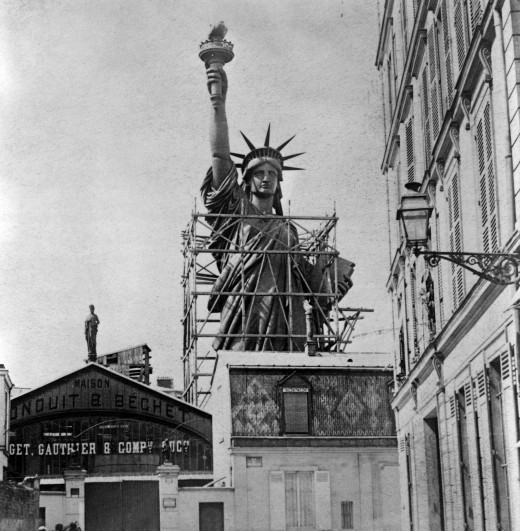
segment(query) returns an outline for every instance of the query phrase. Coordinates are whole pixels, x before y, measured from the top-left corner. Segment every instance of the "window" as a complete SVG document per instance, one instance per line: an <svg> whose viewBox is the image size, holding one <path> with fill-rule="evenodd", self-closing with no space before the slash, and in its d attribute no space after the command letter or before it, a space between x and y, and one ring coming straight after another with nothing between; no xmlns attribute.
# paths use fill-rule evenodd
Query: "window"
<svg viewBox="0 0 520 531"><path fill-rule="evenodd" d="M313 472L305 472L285 472L285 500L286 528L289 531L306 529L315 527L315 508L314 481Z"/></svg>
<svg viewBox="0 0 520 531"><path fill-rule="evenodd" d="M281 396L283 415L283 430L285 434L310 434L310 400L311 388L309 382L304 378L294 373L293 373L279 382L279 387L281 391Z"/></svg>
<svg viewBox="0 0 520 531"><path fill-rule="evenodd" d="M456 173L453 177L448 193L448 203L449 217L448 215L450 238L450 251L455 252L462 252L462 229L461 222L459 177ZM453 301L453 308L455 309L459 306L463 299L465 294L464 277L463 269L459 266L452 264L452 279Z"/></svg>
<svg viewBox="0 0 520 531"><path fill-rule="evenodd" d="M448 8L448 0L443 0L440 13L441 19L442 34L443 52L440 57L443 61L444 72L443 81L444 79L445 103L447 108L451 107L453 92L453 83L452 60L451 44Z"/></svg>
<svg viewBox="0 0 520 531"><path fill-rule="evenodd" d="M440 448L439 425L437 417L424 418L425 463L428 506L429 524L430 529L444 530L444 505L442 487L441 464Z"/></svg>
<svg viewBox="0 0 520 531"><path fill-rule="evenodd" d="M462 493L464 516L465 529L474 529L472 490L469 450L468 433L468 410L471 406L472 401L471 386L461 388L457 394L457 419L459 448L460 466L462 482Z"/></svg>
<svg viewBox="0 0 520 531"><path fill-rule="evenodd" d="M494 166L494 154L491 121L491 115L490 104L488 101L477 118L476 134L475 138L477 150L478 165L479 171L480 205L482 240L483 252L498 252L499 248L498 226L496 202L496 188Z"/></svg>
<svg viewBox="0 0 520 531"><path fill-rule="evenodd" d="M263 465L263 461L261 456L246 456L246 467L249 468L258 467L262 467Z"/></svg>
<svg viewBox="0 0 520 531"><path fill-rule="evenodd" d="M489 408L491 435L493 474L495 493L495 499L498 523L499 529L511 529L509 492L508 487L509 480L508 475L506 441L506 428L504 424L504 409L503 388L507 385L503 381L510 375L510 366L508 353L506 351L502 356L492 361L489 367L488 377L489 393Z"/></svg>
<svg viewBox="0 0 520 531"><path fill-rule="evenodd" d="M341 513L342 529L354 529L353 516L353 501L342 501L341 504Z"/></svg>
<svg viewBox="0 0 520 531"><path fill-rule="evenodd" d="M405 127L406 154L407 179L407 183L414 182L415 178L414 163L414 146L413 123L413 115L408 120Z"/></svg>

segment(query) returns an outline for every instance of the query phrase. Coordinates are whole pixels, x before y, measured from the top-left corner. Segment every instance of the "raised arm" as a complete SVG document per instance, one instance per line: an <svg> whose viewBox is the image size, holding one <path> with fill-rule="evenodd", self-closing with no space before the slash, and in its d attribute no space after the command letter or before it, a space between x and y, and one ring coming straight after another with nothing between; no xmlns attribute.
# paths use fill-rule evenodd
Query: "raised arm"
<svg viewBox="0 0 520 531"><path fill-rule="evenodd" d="M212 156L213 186L216 190L223 183L231 168L232 164L230 154L228 127L226 113L227 76L223 68L208 67L207 72L207 79L208 89L211 94L211 85L215 83L221 84L222 102L217 108L211 107L210 126L210 144Z"/></svg>

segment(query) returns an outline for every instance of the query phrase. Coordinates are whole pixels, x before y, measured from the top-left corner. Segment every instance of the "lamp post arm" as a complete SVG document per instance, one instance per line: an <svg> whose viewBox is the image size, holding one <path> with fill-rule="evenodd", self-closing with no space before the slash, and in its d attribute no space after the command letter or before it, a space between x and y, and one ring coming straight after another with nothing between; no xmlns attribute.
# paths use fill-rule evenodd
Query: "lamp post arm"
<svg viewBox="0 0 520 531"><path fill-rule="evenodd" d="M478 276L496 284L503 285L509 285L520 281L520 254L502 253L480 253L423 251L419 249L414 249L414 254L423 256L430 267L436 267L441 259L449 261L470 271Z"/></svg>

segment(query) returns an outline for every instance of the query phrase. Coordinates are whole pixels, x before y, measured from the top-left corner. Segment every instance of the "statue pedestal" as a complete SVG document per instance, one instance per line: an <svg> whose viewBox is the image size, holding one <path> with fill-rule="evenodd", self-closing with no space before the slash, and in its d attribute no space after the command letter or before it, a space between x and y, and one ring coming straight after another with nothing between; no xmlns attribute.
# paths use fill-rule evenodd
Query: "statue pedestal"
<svg viewBox="0 0 520 531"><path fill-rule="evenodd" d="M164 464L158 467L157 472L159 476L160 526L161 531L179 531L178 482L178 478L180 471L180 467L169 462L165 462Z"/></svg>

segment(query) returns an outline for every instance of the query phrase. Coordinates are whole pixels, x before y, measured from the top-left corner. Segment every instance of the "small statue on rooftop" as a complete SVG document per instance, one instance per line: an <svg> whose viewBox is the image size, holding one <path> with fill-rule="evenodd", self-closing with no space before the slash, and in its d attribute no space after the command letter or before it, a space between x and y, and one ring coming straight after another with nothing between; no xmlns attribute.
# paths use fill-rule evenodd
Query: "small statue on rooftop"
<svg viewBox="0 0 520 531"><path fill-rule="evenodd" d="M93 304L89 305L90 313L85 320L85 337L87 342L88 350L88 361L96 361L97 357L96 346L96 341L98 326L100 323L98 316L94 312L95 308Z"/></svg>

